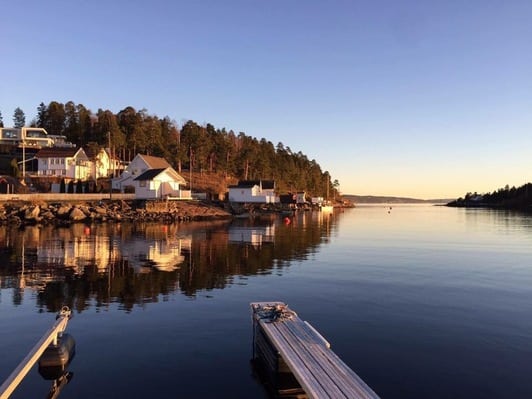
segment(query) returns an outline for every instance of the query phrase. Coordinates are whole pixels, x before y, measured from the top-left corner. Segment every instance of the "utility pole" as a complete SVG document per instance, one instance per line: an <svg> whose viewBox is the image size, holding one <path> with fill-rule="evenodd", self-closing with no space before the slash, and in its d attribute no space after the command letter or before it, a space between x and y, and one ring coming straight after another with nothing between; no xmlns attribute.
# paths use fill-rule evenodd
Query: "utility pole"
<svg viewBox="0 0 532 399"><path fill-rule="evenodd" d="M189 179L189 187L192 194L192 177L193 153L191 145L190 147L190 153L189 170L189 174L190 178Z"/></svg>
<svg viewBox="0 0 532 399"><path fill-rule="evenodd" d="M108 155L109 159L108 166L108 176L111 169L112 158L111 151L111 134L109 130L108 132L108 141L109 153ZM109 199L112 200L112 195L113 185L112 187L113 182L114 172L109 179L110 186L109 187L110 190L109 195Z"/></svg>
<svg viewBox="0 0 532 399"><path fill-rule="evenodd" d="M22 141L23 159L22 165L23 165L22 179L25 185L25 131L23 127L20 128L20 133Z"/></svg>

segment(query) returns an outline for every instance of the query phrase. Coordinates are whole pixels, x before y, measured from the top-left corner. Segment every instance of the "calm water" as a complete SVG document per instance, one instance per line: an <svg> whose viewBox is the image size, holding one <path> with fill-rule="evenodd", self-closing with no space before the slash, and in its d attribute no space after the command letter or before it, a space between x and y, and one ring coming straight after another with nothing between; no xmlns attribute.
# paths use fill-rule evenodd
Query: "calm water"
<svg viewBox="0 0 532 399"><path fill-rule="evenodd" d="M2 382L54 320L55 312L65 303L75 311L67 330L77 341L77 354L69 368L74 377L61 393L60 398L268 398L266 392L254 376L250 365L252 332L249 301L284 300L331 342L333 350L384 398L532 398L532 217L517 213L424 206L363 206L327 217L317 213L301 213L288 225L279 217L257 221L195 223L176 225L124 225L76 226L70 229L28 228L24 230L0 227L0 335L1 341L0 378ZM45 398L51 385L34 368L12 398Z"/></svg>

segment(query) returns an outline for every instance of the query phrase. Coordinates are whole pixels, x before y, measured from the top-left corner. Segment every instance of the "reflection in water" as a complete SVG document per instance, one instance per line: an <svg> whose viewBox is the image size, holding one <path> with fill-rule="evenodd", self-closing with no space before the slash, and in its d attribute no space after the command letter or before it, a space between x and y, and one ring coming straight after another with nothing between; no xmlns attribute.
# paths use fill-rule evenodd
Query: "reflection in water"
<svg viewBox="0 0 532 399"><path fill-rule="evenodd" d="M191 236L179 236L174 230L175 226L159 225L143 225L141 229L143 234L139 235L134 235L128 240L120 240L117 245L119 253L123 260L127 260L129 266L134 268L137 273L148 273L152 272L154 268L159 271L165 271L169 272L177 270L185 260L183 253L186 252L190 253L191 245Z"/></svg>
<svg viewBox="0 0 532 399"><path fill-rule="evenodd" d="M29 290L36 293L38 307L44 311L56 311L66 304L79 312L89 307L104 308L114 302L119 303L122 310L131 311L135 305L164 300L171 293L180 292L193 298L199 290L221 289L233 283L234 275L243 276L261 274L282 273L292 259L305 260L321 244L328 241L328 237L334 229L337 215L324 215L319 212L299 212L286 225L277 214L262 219L204 222L168 225L154 224L108 224L90 225L78 224L65 228L55 228L51 226L30 226L23 230L0 226L0 289L12 288L14 305L20 305L24 299L24 293Z"/></svg>
<svg viewBox="0 0 532 399"><path fill-rule="evenodd" d="M73 373L71 372L66 371L58 378L53 380L50 390L47 395L45 399L54 399L58 397L64 387L71 381L73 377Z"/></svg>
<svg viewBox="0 0 532 399"><path fill-rule="evenodd" d="M272 223L272 225L260 226L231 226L229 229L229 242L234 243L249 243L255 247L260 247L264 243L274 243L274 237L275 227Z"/></svg>
<svg viewBox="0 0 532 399"><path fill-rule="evenodd" d="M57 398L65 386L70 382L73 377L73 372L67 371L75 355L75 342L71 335L65 333L59 338L59 342L57 346L51 344L42 355L39 361L38 371L43 379L53 381L47 396L47 399Z"/></svg>

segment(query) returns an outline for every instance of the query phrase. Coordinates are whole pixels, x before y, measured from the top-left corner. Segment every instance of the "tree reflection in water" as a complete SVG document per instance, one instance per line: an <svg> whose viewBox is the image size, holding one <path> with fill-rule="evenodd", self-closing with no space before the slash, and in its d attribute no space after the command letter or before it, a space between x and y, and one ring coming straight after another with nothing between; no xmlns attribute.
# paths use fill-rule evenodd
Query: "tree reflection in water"
<svg viewBox="0 0 532 399"><path fill-rule="evenodd" d="M164 300L171 294L180 292L192 297L202 290L222 289L234 283L234 276L240 277L275 273L280 274L294 260L304 260L315 251L318 246L328 241L335 227L336 215L324 215L318 212L300 212L286 225L278 215L245 220L181 223L169 225L157 224L103 224L91 225L77 224L70 227L33 226L22 229L6 226L0 227L0 287L13 289L13 304L18 305L24 301L24 293L29 290L36 292L37 305L41 311L57 312L64 304L79 312L89 307L103 308L112 303L118 303L120 308L128 312L137 305Z"/></svg>

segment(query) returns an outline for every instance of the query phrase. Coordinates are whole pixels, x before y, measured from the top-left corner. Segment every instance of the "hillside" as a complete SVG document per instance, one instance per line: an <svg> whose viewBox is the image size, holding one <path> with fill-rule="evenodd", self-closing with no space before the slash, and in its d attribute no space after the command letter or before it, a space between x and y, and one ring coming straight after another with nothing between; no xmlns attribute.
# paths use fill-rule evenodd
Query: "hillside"
<svg viewBox="0 0 532 399"><path fill-rule="evenodd" d="M161 118L156 115L149 114L145 108L138 110L129 106L116 113L101 108L95 113L81 104L70 101L65 104L52 100L48 105L41 103L37 109L39 114L31 121L34 127L44 128L48 134L65 136L66 140L78 146L83 146L88 149L112 148L112 152L119 158L125 161L131 160L136 154L146 154L165 158L168 162L186 178L187 171L191 170L198 173L192 175L192 188L216 194L227 191L224 186L235 182L225 180L225 176L233 176L240 180L254 180L263 179L274 180L280 192L305 190L312 195L325 197L327 192L333 196L339 183L313 159L308 157L300 151L295 151L281 142L275 144L265 138L258 139L241 131L237 133L229 128L215 126L209 123L199 124L190 119L181 126L167 117ZM10 167L14 157L10 150L7 151L9 156L2 165L5 173L16 174ZM206 171L221 173L216 181L204 181ZM66 177L85 179L83 175L67 176L66 171L62 175ZM20 166L21 157L17 156L17 160Z"/></svg>
<svg viewBox="0 0 532 399"><path fill-rule="evenodd" d="M187 187L188 189L192 188L194 192L206 192L214 199L218 196L223 196L228 190L228 185L233 185L238 183L238 179L230 176L226 177L222 173L204 172L203 173L197 172L193 172L192 174L186 170L182 170L180 174L187 182Z"/></svg>

